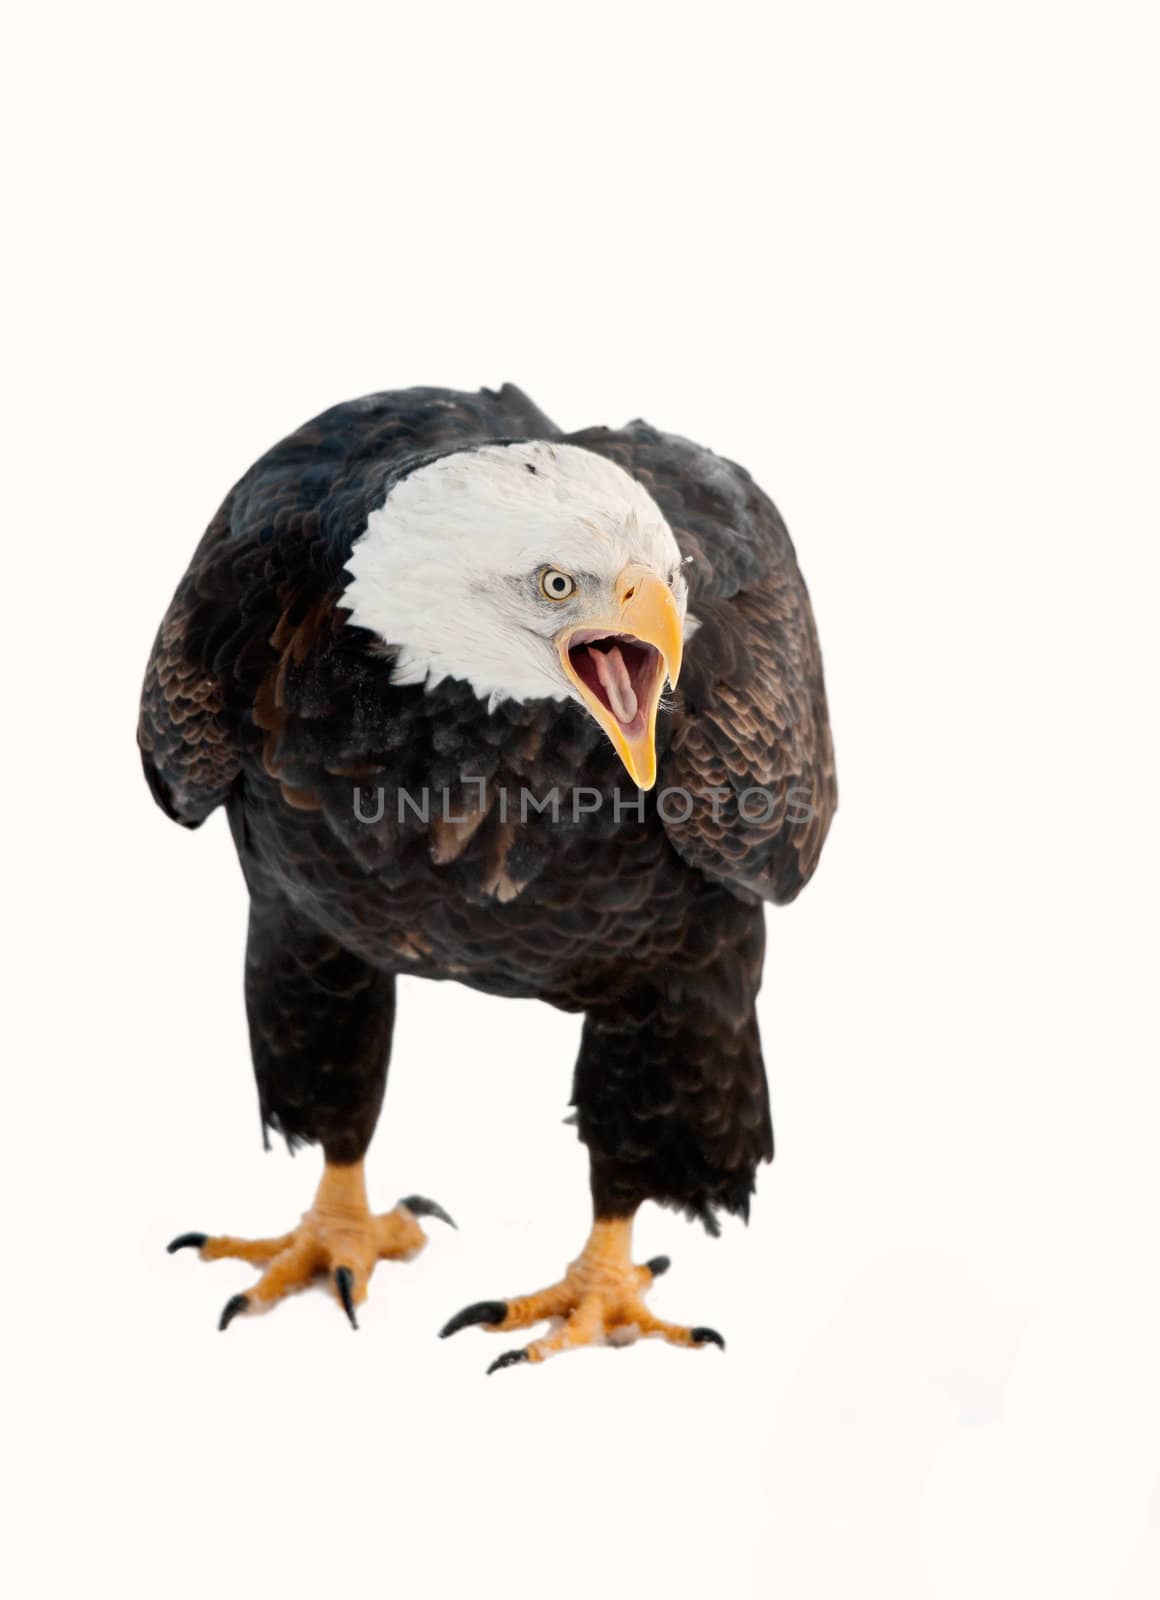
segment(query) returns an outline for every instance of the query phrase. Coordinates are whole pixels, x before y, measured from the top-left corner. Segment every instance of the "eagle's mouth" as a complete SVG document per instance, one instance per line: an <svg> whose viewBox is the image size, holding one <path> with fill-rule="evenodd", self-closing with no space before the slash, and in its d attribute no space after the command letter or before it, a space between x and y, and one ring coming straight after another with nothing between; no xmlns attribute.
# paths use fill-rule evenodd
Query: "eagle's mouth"
<svg viewBox="0 0 1160 1600"><path fill-rule="evenodd" d="M608 736L632 780L644 791L655 786L657 771L655 736L658 709L665 676L675 685L681 664L684 619L671 589L661 577L638 563L623 568L616 581L616 606L607 616L589 615L589 625L563 629L554 639L564 673L581 701Z"/></svg>
<svg viewBox="0 0 1160 1600"><path fill-rule="evenodd" d="M617 725L626 739L639 739L646 731L655 702L654 697L664 673L664 662L659 650L647 642L627 633L605 633L591 629L577 631L568 641L568 660L577 682Z"/></svg>

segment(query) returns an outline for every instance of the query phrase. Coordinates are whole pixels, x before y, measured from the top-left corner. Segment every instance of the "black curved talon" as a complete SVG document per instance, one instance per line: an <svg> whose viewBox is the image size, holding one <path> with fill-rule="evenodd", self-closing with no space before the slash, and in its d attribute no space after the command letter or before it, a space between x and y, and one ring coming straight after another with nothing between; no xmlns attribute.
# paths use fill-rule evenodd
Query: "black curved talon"
<svg viewBox="0 0 1160 1600"><path fill-rule="evenodd" d="M422 1196L414 1195L402 1199L397 1203L411 1212L414 1216L432 1216L442 1221L456 1230L457 1225L449 1214L437 1203Z"/></svg>
<svg viewBox="0 0 1160 1600"><path fill-rule="evenodd" d="M220 1316L218 1327L219 1331L225 1331L234 1318L246 1310L249 1304L248 1296L243 1293L237 1293L226 1304Z"/></svg>
<svg viewBox="0 0 1160 1600"><path fill-rule="evenodd" d="M202 1248L207 1242L208 1236L203 1233L189 1232L176 1237L166 1247L168 1253L172 1254L184 1248Z"/></svg>
<svg viewBox="0 0 1160 1600"><path fill-rule="evenodd" d="M467 1327L480 1324L497 1326L505 1320L507 1313L507 1307L505 1302L492 1301L476 1303L468 1306L452 1317L442 1329L439 1336L445 1338Z"/></svg>
<svg viewBox="0 0 1160 1600"><path fill-rule="evenodd" d="M358 1324L354 1307L354 1276L352 1270L346 1266L340 1266L334 1270L334 1279L341 1303L353 1330L358 1331Z"/></svg>
<svg viewBox="0 0 1160 1600"><path fill-rule="evenodd" d="M487 1375L513 1365L529 1361L530 1357L526 1349L515 1349L504 1352L487 1368Z"/></svg>
<svg viewBox="0 0 1160 1600"><path fill-rule="evenodd" d="M661 1276L668 1271L671 1265L671 1259L664 1254L646 1261L646 1266L654 1279Z"/></svg>
<svg viewBox="0 0 1160 1600"><path fill-rule="evenodd" d="M690 1329L690 1337L695 1345L710 1343L714 1344L725 1351L725 1340L715 1329L701 1326Z"/></svg>

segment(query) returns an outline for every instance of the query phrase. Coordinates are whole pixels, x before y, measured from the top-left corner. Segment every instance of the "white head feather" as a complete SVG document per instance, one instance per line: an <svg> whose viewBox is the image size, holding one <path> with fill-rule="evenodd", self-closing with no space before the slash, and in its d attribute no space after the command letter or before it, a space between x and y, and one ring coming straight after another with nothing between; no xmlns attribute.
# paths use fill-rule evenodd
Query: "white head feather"
<svg viewBox="0 0 1160 1600"><path fill-rule="evenodd" d="M561 666L552 638L562 629L615 614L615 580L626 565L640 562L671 585L683 615L686 591L678 546L656 503L641 485L607 458L575 446L542 442L522 442L453 453L417 470L396 485L356 541L346 568L352 577L342 599L354 624L368 629L398 651L391 681L433 687L448 676L465 680L493 706L501 699L579 698ZM557 568L576 579L576 593L563 603L548 600L539 587L544 569Z"/></svg>

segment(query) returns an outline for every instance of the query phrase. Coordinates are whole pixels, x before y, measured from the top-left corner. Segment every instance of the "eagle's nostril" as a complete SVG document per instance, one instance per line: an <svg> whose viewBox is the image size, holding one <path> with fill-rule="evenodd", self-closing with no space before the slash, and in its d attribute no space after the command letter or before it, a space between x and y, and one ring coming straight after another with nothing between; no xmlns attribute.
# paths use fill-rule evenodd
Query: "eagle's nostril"
<svg viewBox="0 0 1160 1600"><path fill-rule="evenodd" d="M626 603L631 600L635 592L635 586L628 589L624 594L622 603Z"/></svg>

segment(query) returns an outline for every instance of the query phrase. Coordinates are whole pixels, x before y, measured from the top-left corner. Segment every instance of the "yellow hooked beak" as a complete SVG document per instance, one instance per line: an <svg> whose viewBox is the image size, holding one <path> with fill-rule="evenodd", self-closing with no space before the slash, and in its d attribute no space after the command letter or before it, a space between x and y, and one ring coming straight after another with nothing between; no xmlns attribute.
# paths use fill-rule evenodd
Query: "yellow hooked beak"
<svg viewBox="0 0 1160 1600"><path fill-rule="evenodd" d="M631 779L643 790L652 788L656 780L655 726L658 706L665 678L675 687L679 676L683 647L683 627L679 608L669 587L650 569L634 563L623 570L616 581L616 615L571 627L558 635L555 641L565 673L576 687L586 707L611 739Z"/></svg>

